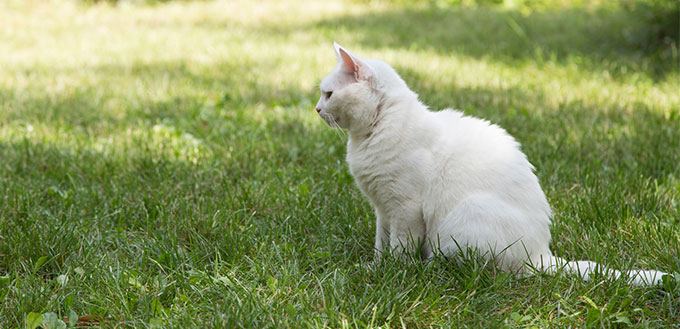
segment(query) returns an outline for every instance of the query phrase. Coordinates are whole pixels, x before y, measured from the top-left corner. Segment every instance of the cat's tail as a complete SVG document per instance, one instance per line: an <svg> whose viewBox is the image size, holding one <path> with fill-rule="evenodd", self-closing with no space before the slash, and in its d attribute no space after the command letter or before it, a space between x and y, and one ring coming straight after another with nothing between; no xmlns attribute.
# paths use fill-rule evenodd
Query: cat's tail
<svg viewBox="0 0 680 329"><path fill-rule="evenodd" d="M548 274L554 274L562 271L569 273L578 275L585 281L589 281L594 274L614 279L618 279L622 276L627 278L632 285L639 286L654 286L662 283L663 276L668 273L654 270L642 270L618 271L592 261L568 261L559 257L551 256L541 257L539 264L533 264L534 268L539 269Z"/></svg>

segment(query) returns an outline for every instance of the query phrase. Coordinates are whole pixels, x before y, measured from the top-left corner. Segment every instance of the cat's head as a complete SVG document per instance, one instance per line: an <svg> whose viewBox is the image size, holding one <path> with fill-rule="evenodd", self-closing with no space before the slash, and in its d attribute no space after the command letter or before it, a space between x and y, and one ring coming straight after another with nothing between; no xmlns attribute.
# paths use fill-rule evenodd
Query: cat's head
<svg viewBox="0 0 680 329"><path fill-rule="evenodd" d="M334 43L337 59L337 63L333 71L322 80L320 85L321 95L315 109L329 126L347 129L351 132L361 132L371 128L383 104L392 93L408 89L403 81L393 69L387 64L378 60L359 58L338 44Z"/></svg>

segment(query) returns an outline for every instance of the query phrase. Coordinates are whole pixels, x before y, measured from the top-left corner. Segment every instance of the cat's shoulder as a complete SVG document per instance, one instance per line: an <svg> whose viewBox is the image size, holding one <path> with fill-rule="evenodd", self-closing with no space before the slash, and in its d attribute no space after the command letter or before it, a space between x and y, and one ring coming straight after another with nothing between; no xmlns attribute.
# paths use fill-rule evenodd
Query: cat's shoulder
<svg viewBox="0 0 680 329"><path fill-rule="evenodd" d="M428 111L430 115L431 116L439 121L453 121L460 120L465 116L463 112L451 108L448 108L437 111Z"/></svg>
<svg viewBox="0 0 680 329"><path fill-rule="evenodd" d="M467 115L462 111L451 108L447 108L442 110L430 112L433 118L438 122L447 125L474 125L472 126L480 125L485 126L491 124L490 122L484 119L478 118L473 116Z"/></svg>
<svg viewBox="0 0 680 329"><path fill-rule="evenodd" d="M430 120L441 126L444 130L457 133L455 134L467 135L484 136L489 139L494 139L499 138L514 141L514 138L502 127L486 119L466 114L459 110L449 108L435 112L431 112L434 120Z"/></svg>

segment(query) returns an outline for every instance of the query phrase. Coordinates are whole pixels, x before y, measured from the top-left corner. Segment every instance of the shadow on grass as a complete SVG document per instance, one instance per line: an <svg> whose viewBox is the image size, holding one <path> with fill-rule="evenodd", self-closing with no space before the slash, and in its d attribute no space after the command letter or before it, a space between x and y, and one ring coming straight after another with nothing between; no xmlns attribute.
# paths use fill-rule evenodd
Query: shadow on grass
<svg viewBox="0 0 680 329"><path fill-rule="evenodd" d="M345 31L364 46L373 48L420 49L433 50L443 54L456 53L478 58L488 58L510 64L526 61L541 63L548 61L561 63L570 62L588 69L609 70L614 76L632 71L642 71L655 78L663 78L668 74L675 74L678 68L671 58L663 59L649 55L634 47L627 39L626 35L643 23L623 11L614 9L590 11L582 8L574 8L555 11L542 11L524 15L516 11L487 8L468 8L404 7L395 9L329 19L313 25L314 29L322 30L329 38L333 38L335 31Z"/></svg>

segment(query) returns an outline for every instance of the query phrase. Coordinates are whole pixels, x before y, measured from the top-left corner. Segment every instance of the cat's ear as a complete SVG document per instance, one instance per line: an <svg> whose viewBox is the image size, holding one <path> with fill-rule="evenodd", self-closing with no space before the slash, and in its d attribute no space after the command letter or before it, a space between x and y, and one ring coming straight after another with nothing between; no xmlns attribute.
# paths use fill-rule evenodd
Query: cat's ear
<svg viewBox="0 0 680 329"><path fill-rule="evenodd" d="M334 47L338 58L338 62L341 63L341 67L342 71L348 74L352 75L358 80L363 80L367 81L372 79L374 75L373 71L366 63L338 44L334 42Z"/></svg>

